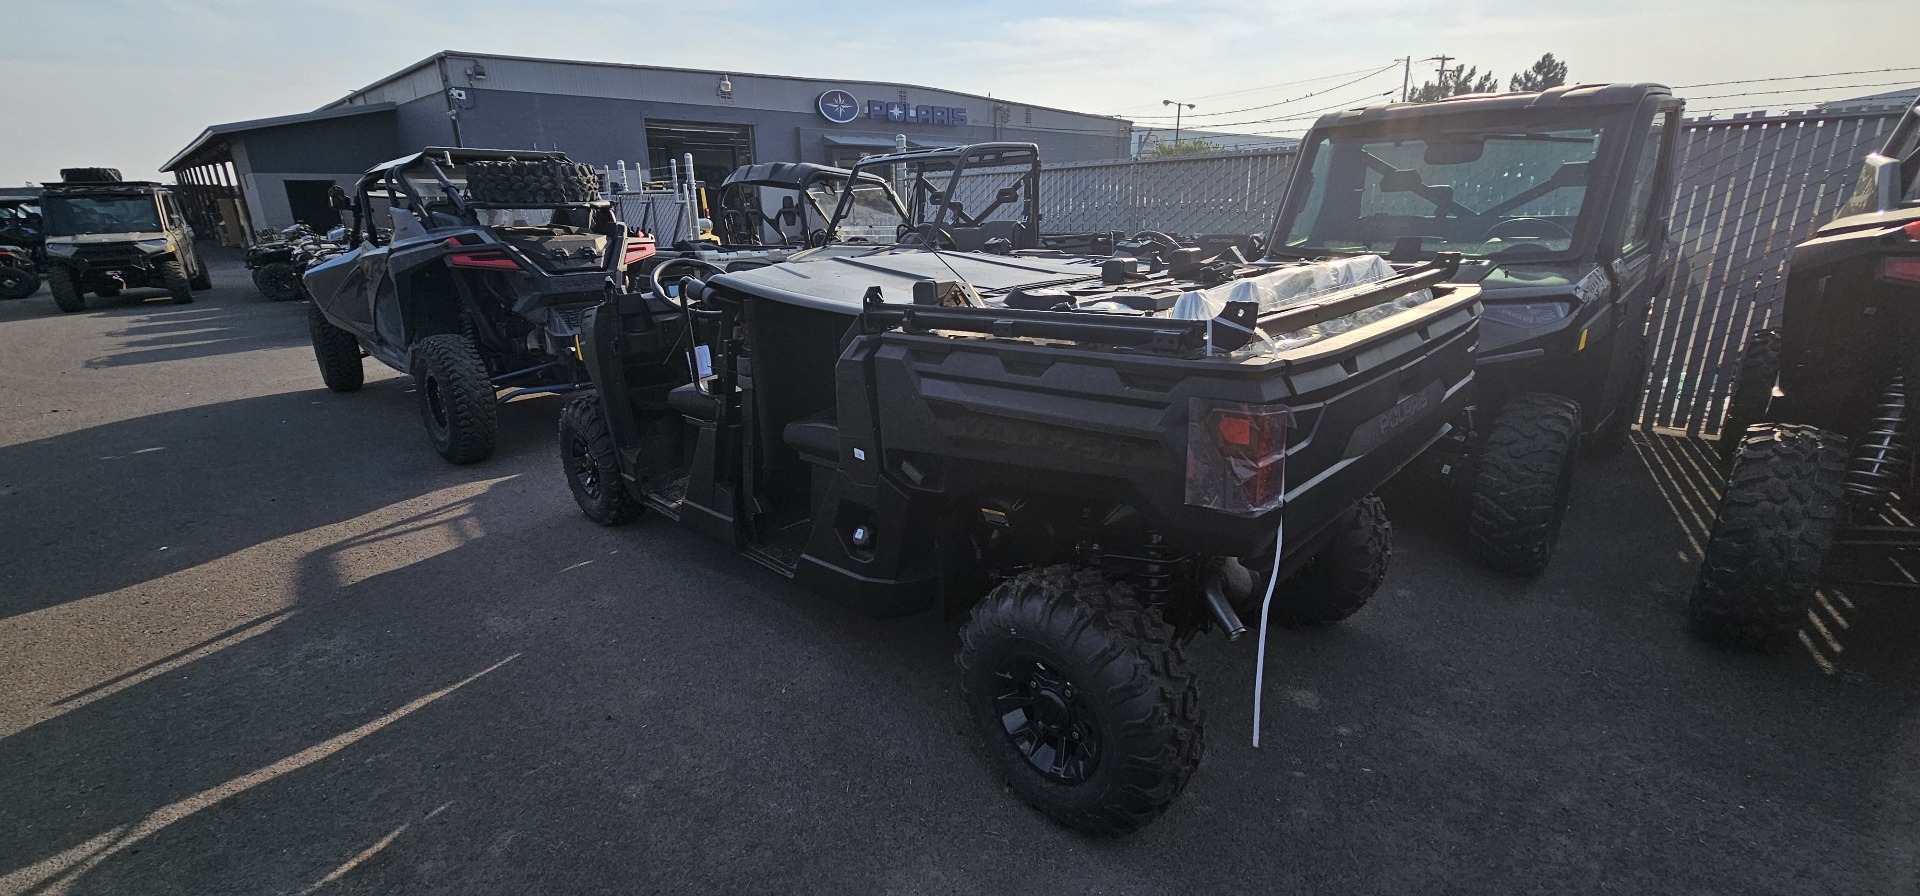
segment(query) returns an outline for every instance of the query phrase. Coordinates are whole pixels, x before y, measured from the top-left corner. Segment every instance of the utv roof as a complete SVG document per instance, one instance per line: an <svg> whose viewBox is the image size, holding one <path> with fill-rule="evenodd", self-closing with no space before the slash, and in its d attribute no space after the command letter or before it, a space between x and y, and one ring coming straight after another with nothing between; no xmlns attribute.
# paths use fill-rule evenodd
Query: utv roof
<svg viewBox="0 0 1920 896"><path fill-rule="evenodd" d="M371 166L366 173L370 174L409 166L419 161L424 157L450 155L457 163L470 161L521 160L548 160L569 161L563 152L553 151L458 148L429 146L417 152Z"/></svg>
<svg viewBox="0 0 1920 896"><path fill-rule="evenodd" d="M965 158L972 165L994 166L999 165L1029 164L1040 156L1038 145L1031 143L1005 142L989 142L957 146L916 149L866 157L859 162L862 167L885 164L937 161L955 161Z"/></svg>
<svg viewBox="0 0 1920 896"><path fill-rule="evenodd" d="M102 182L48 182L43 184L43 195L76 194L98 194L125 193L132 194L149 193L156 189L169 189L171 185L147 181L104 181Z"/></svg>
<svg viewBox="0 0 1920 896"><path fill-rule="evenodd" d="M1394 119L1414 119L1475 113L1510 113L1533 110L1572 109L1631 106L1650 96L1673 96L1669 87L1653 83L1620 83L1562 86L1535 93L1474 94L1455 97L1431 103L1392 103L1347 109L1322 115L1314 124L1314 129L1359 125Z"/></svg>
<svg viewBox="0 0 1920 896"><path fill-rule="evenodd" d="M721 186L744 184L798 189L809 180L820 177L835 177L843 180L851 176L852 172L846 169L813 163L761 163L739 167L728 175ZM884 179L870 173L862 174L862 181L885 183Z"/></svg>
<svg viewBox="0 0 1920 896"><path fill-rule="evenodd" d="M23 187L0 187L0 205L6 205L28 203L38 200L43 192L42 188L29 186Z"/></svg>

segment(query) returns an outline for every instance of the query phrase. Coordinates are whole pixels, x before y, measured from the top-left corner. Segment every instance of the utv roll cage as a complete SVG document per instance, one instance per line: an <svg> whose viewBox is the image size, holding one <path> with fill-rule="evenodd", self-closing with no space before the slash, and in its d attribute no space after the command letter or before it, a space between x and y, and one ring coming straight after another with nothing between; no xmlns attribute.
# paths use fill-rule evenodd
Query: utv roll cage
<svg viewBox="0 0 1920 896"><path fill-rule="evenodd" d="M1038 201L1041 164L1037 145L1030 143L996 142L954 147L919 149L867 157L853 166L853 175L864 180L877 169L900 170L899 191L905 197L911 234L902 234L903 243L916 234L920 244L938 247L941 240L962 251L980 251L991 240L1006 239L1013 250L1038 248L1040 220ZM964 175L983 169L1019 169L1006 175L1013 181L994 190L987 205L970 212L958 196ZM852 208L852 190L843 192L827 230L832 233ZM993 216L1008 206L1018 210L1013 220L993 220ZM944 174L944 183L934 180Z"/></svg>
<svg viewBox="0 0 1920 896"><path fill-rule="evenodd" d="M428 147L420 151L379 164L364 174L356 184L354 197L348 199L336 192L333 201L336 209L353 211L353 221L348 234L348 247L357 247L364 233L376 246L381 245L378 228L363 228L372 216L370 193L376 188L385 188L402 201L400 205L426 228L462 224L471 210L507 207L519 208L610 207L611 203L605 200L564 203L514 203L510 206L471 200L464 188L449 177L445 170L474 161L527 161L536 160L569 161L564 153L552 151L522 151ZM424 195L409 173L430 175L444 193L446 208L436 208L440 201ZM453 220L435 221L435 214L447 216Z"/></svg>
<svg viewBox="0 0 1920 896"><path fill-rule="evenodd" d="M775 162L743 166L730 173L720 184L721 220L716 230L732 236L744 233L754 235L756 244L764 227L780 235L783 243L809 246L808 216L837 225L838 202L846 201L847 185L854 183L881 187L904 223L910 219L907 209L886 179L873 173L856 174L851 170L821 164ZM740 198L748 190L763 187L795 192L799 197L782 197L782 207L770 214L758 210ZM832 182L838 199L834 209L821 208L807 188L823 182ZM799 239L788 238L789 227L800 227ZM723 237L724 242L734 244L742 241ZM825 233L834 233L834 226L829 226Z"/></svg>

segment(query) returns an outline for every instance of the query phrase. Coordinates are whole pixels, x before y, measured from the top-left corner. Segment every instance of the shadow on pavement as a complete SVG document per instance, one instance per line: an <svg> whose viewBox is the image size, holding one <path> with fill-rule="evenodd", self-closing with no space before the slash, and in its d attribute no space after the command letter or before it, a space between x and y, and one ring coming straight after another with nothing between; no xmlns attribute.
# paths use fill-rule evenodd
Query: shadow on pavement
<svg viewBox="0 0 1920 896"><path fill-rule="evenodd" d="M422 432L410 379L386 377L348 396L310 389L153 414L0 448L0 545L0 619L98 595L186 570L278 538L351 518L440 487L485 478L490 464L526 454L550 454L558 398L517 401L502 411L499 459L463 469L451 466L433 453Z"/></svg>
<svg viewBox="0 0 1920 896"><path fill-rule="evenodd" d="M580 521L554 477L525 473L321 546L300 557L290 605L206 643L228 645L0 740L0 825L14 832L0 885L36 892L448 892L837 891L1506 893L1511 892L1911 892L1917 734L1912 682L1871 682L1695 648L1677 624L1688 568L1681 533L1658 523L1659 485L1629 457L1584 473L1560 558L1539 580L1519 581L1481 572L1430 529L1404 528L1395 568L1375 603L1342 627L1273 634L1265 748L1247 748L1251 645L1197 644L1211 714L1208 761L1169 816L1130 840L1097 843L1065 832L1020 805L983 769L953 691L953 623L931 616L881 623L858 619L657 518L609 531Z"/></svg>

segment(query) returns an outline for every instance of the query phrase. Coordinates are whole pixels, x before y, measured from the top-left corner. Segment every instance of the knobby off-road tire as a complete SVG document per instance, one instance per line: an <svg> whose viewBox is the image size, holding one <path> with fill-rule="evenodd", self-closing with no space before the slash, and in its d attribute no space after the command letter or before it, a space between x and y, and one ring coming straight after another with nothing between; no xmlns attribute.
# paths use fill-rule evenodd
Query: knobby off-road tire
<svg viewBox="0 0 1920 896"><path fill-rule="evenodd" d="M1752 332L1745 343L1740 362L1730 390L1727 412L1724 418L1718 445L1722 457L1730 462L1739 454L1746 430L1763 419L1769 407L1780 369L1781 335L1778 329L1760 329Z"/></svg>
<svg viewBox="0 0 1920 896"><path fill-rule="evenodd" d="M468 191L470 200L491 204L526 204L531 205L590 201L598 195L601 180L590 165L554 160L474 161L467 165Z"/></svg>
<svg viewBox="0 0 1920 896"><path fill-rule="evenodd" d="M293 264L286 262L275 262L264 265L255 272L254 280L264 298L274 301L291 301L299 298L301 294L300 274Z"/></svg>
<svg viewBox="0 0 1920 896"><path fill-rule="evenodd" d="M195 262L197 267L190 279L190 286L197 291L204 291L212 288L211 272L206 268L204 261L198 258L196 253Z"/></svg>
<svg viewBox="0 0 1920 896"><path fill-rule="evenodd" d="M174 304L187 304L194 301L192 285L181 261L177 258L163 262L159 267L160 277L163 286L169 293Z"/></svg>
<svg viewBox="0 0 1920 896"><path fill-rule="evenodd" d="M1332 525L1331 537L1305 564L1276 586L1271 613L1273 622L1286 627L1304 627L1335 623L1350 617L1367 603L1383 581L1392 555L1392 528L1380 497L1366 496ZM1265 596L1257 593L1255 601Z"/></svg>
<svg viewBox="0 0 1920 896"><path fill-rule="evenodd" d="M1135 597L1132 588L1095 570L1054 565L1025 572L997 586L978 605L962 631L958 657L963 697L990 762L1026 802L1063 824L1086 833L1115 837L1138 829L1157 818L1182 791L1204 754L1203 716L1197 683L1173 627Z"/></svg>
<svg viewBox="0 0 1920 896"><path fill-rule="evenodd" d="M0 265L0 301L6 301L22 299L33 295L40 287L39 277L33 272L26 269L9 265Z"/></svg>
<svg viewBox="0 0 1920 896"><path fill-rule="evenodd" d="M48 288L57 307L62 313L74 313L86 310L84 298L72 273L63 267L55 266L48 271L47 280Z"/></svg>
<svg viewBox="0 0 1920 896"><path fill-rule="evenodd" d="M1537 575L1549 565L1568 503L1581 423L1580 405L1568 398L1541 393L1526 393L1509 400L1494 420L1480 456L1469 516L1469 540L1475 557L1489 568L1516 575Z"/></svg>
<svg viewBox="0 0 1920 896"><path fill-rule="evenodd" d="M364 384L364 368L359 343L353 334L330 323L317 305L309 307L308 315L310 335L317 363L324 383L332 391L342 393L356 391Z"/></svg>
<svg viewBox="0 0 1920 896"><path fill-rule="evenodd" d="M603 404L597 393L578 396L567 405L560 417L558 431L563 470L574 498L585 516L594 523L604 526L616 526L632 521L641 515L644 506L626 490L617 460Z"/></svg>
<svg viewBox="0 0 1920 896"><path fill-rule="evenodd" d="M433 335L420 340L413 349L413 368L423 421L433 447L444 459L455 464L471 464L485 459L493 453L497 437L496 394L481 356L471 341L460 335Z"/></svg>
<svg viewBox="0 0 1920 896"><path fill-rule="evenodd" d="M1844 485L1848 442L1839 435L1807 425L1762 424L1752 428L1737 452L1689 605L1690 629L1701 640L1743 649L1776 650L1792 643L1818 588L1820 572L1847 515Z"/></svg>
<svg viewBox="0 0 1920 896"><path fill-rule="evenodd" d="M1620 394L1614 396L1609 418L1583 441L1582 448L1587 455L1598 458L1611 458L1622 454L1629 444L1634 417L1640 406L1640 400L1644 394L1649 360L1649 342L1645 335L1629 336L1633 341L1633 348L1629 358L1630 369L1623 379Z"/></svg>

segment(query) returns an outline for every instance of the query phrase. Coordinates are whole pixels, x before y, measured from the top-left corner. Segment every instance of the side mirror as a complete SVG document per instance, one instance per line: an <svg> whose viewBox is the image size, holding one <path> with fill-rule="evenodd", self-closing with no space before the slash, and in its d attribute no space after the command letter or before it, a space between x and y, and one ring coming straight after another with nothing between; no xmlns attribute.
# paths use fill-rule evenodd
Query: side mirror
<svg viewBox="0 0 1920 896"><path fill-rule="evenodd" d="M329 189L328 198L330 207L337 211L351 211L354 207L352 200L341 186L336 185Z"/></svg>

